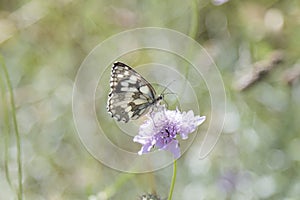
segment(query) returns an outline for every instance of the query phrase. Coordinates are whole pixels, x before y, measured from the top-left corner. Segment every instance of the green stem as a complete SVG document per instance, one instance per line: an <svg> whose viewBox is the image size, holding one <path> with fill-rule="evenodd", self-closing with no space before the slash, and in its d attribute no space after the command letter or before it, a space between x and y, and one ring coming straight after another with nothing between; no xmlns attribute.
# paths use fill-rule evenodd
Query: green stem
<svg viewBox="0 0 300 200"><path fill-rule="evenodd" d="M177 162L178 161L174 160L173 165L173 173L172 180L169 192L168 199L168 200L172 200L172 197L175 184L176 180L177 168Z"/></svg>
<svg viewBox="0 0 300 200"><path fill-rule="evenodd" d="M1 55L0 58L0 59L4 73L5 78L7 86L8 86L8 90L10 97L11 111L15 133L16 140L17 152L18 171L18 186L19 190L17 196L18 196L18 200L22 200L23 198L23 194L22 175L22 170L21 145L21 141L19 132L18 127L18 125L16 117L15 100L14 99L13 90L9 77L8 71L3 59Z"/></svg>
<svg viewBox="0 0 300 200"><path fill-rule="evenodd" d="M191 18L191 22L188 35L195 40L196 40L197 35L199 26L198 23L199 25L199 15L198 0L193 0L189 3L191 3L191 7L192 11L191 14L192 14Z"/></svg>

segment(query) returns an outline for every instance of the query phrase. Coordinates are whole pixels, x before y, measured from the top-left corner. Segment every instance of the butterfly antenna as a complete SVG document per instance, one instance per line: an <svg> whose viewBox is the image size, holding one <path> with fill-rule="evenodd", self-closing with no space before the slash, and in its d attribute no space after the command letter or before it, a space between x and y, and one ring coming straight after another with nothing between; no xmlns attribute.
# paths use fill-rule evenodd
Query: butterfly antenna
<svg viewBox="0 0 300 200"><path fill-rule="evenodd" d="M175 80L171 81L171 82L166 85L168 86L164 86L166 87L162 90L161 95L167 94L168 93L164 93L168 88Z"/></svg>
<svg viewBox="0 0 300 200"><path fill-rule="evenodd" d="M179 97L176 93L170 92L164 93L168 88L175 80L171 81L171 82L166 85L168 86L165 86L165 87L161 93L162 98L165 94L166 95L172 94L176 96L176 101L179 102ZM169 107L169 103L168 105L167 101L164 100L164 98L163 98L164 103L165 103L167 108ZM179 103L178 108L179 106L179 110L181 110L181 107Z"/></svg>

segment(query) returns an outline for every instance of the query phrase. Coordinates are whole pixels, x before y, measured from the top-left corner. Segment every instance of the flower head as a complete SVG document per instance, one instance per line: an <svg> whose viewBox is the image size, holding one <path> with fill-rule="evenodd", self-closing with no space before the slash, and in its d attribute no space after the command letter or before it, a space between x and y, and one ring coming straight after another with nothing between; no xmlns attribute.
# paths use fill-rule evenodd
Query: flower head
<svg viewBox="0 0 300 200"><path fill-rule="evenodd" d="M139 155L150 152L153 147L155 147L161 150L167 150L172 152L175 158L180 157L180 152L179 143L175 136L180 135L182 139L187 139L189 134L196 130L197 127L205 121L205 116L194 116L193 111L184 112L180 112L178 109L174 110L168 110L163 106L158 106L157 110L153 111L148 115L148 119L141 125L139 130L139 134L134 137L133 141L139 143L143 145L141 149L138 153Z"/></svg>

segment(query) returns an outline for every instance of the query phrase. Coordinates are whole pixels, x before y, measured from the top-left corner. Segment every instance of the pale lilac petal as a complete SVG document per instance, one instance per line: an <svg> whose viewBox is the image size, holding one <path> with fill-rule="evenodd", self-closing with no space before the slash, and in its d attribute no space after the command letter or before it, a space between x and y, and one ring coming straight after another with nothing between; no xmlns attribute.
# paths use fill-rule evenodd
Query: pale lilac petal
<svg viewBox="0 0 300 200"><path fill-rule="evenodd" d="M205 121L205 116L199 117L201 116L194 116L194 115L193 111L189 111L188 113L183 113L183 118L180 131L180 135L182 138L183 139L187 139L189 134L195 131L197 127Z"/></svg>
<svg viewBox="0 0 300 200"><path fill-rule="evenodd" d="M139 155L143 155L142 154L150 152L151 148L152 150L153 144L152 146L151 142L144 144L141 149L138 153Z"/></svg>
<svg viewBox="0 0 300 200"><path fill-rule="evenodd" d="M169 144L164 147L164 150L167 150L171 152L172 153L173 153L175 159L179 158L181 154L180 152L180 148L179 145L178 140L173 140L173 141L169 143Z"/></svg>
<svg viewBox="0 0 300 200"><path fill-rule="evenodd" d="M144 144L148 143L149 140L151 140L151 138L144 137L139 135L136 135L133 139L134 142L137 142L144 145Z"/></svg>

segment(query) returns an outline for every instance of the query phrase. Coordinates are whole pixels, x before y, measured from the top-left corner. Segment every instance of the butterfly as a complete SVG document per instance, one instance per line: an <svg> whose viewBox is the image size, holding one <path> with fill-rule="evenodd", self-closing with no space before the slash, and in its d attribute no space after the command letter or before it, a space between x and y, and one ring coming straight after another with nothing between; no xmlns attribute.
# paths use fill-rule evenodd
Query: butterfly
<svg viewBox="0 0 300 200"><path fill-rule="evenodd" d="M110 86L111 90L108 96L107 106L107 110L111 115L114 118L118 121L122 121L126 123L130 120L134 120L139 118L148 112L149 108L158 103L163 99L163 95L156 96L156 93L152 85L146 80L137 72L133 69L127 65L121 62L115 62L112 67L111 74L110 82Z"/></svg>

